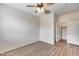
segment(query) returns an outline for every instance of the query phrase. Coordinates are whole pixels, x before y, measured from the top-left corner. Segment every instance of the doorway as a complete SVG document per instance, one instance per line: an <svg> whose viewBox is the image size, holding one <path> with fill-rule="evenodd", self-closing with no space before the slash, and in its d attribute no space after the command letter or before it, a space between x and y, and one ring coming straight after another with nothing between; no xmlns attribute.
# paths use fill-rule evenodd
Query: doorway
<svg viewBox="0 0 79 59"><path fill-rule="evenodd" d="M67 27L66 26L62 26L61 29L60 36L60 40L59 41L63 42L67 42Z"/></svg>

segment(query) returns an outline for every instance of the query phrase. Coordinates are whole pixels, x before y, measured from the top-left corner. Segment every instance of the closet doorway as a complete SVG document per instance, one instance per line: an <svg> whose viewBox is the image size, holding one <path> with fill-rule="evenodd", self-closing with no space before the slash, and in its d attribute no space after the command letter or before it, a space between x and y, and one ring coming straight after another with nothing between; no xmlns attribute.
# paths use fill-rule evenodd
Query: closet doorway
<svg viewBox="0 0 79 59"><path fill-rule="evenodd" d="M67 42L67 27L66 26L62 26L61 29L61 36L60 41Z"/></svg>

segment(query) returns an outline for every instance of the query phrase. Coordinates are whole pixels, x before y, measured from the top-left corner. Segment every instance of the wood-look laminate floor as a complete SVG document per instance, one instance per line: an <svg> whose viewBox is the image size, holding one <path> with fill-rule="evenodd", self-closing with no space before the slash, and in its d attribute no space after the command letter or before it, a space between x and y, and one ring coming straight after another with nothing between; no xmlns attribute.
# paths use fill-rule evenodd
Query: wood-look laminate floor
<svg viewBox="0 0 79 59"><path fill-rule="evenodd" d="M54 46L40 41L38 42L36 42L31 44L27 46L22 47L14 50L3 53L3 55L8 56L78 56L79 54L79 47L77 46L68 44L64 42L59 42Z"/></svg>

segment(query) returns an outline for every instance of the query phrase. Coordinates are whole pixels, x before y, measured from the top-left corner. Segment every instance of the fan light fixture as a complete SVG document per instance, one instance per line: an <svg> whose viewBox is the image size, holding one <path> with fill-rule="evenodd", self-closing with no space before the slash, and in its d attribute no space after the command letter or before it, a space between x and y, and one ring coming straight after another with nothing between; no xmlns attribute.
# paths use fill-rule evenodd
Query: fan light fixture
<svg viewBox="0 0 79 59"><path fill-rule="evenodd" d="M40 13L44 11L44 8L41 8L37 7L37 11Z"/></svg>
<svg viewBox="0 0 79 59"><path fill-rule="evenodd" d="M40 12L38 13L44 12L46 14L50 13L51 11L47 9L48 7L49 6L55 4L53 3L38 3L35 5L27 5L27 7L35 7L36 8L35 13Z"/></svg>

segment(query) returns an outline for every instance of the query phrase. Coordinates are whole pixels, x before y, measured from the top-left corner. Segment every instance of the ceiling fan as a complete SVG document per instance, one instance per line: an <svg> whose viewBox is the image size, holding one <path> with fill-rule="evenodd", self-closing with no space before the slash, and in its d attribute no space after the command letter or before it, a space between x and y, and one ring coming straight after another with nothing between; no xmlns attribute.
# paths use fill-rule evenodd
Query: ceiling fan
<svg viewBox="0 0 79 59"><path fill-rule="evenodd" d="M43 13L47 14L51 13L51 11L47 9L47 7L54 4L55 3L38 3L35 5L26 5L26 7L36 7L35 13L36 13L40 12L38 13L45 12Z"/></svg>

